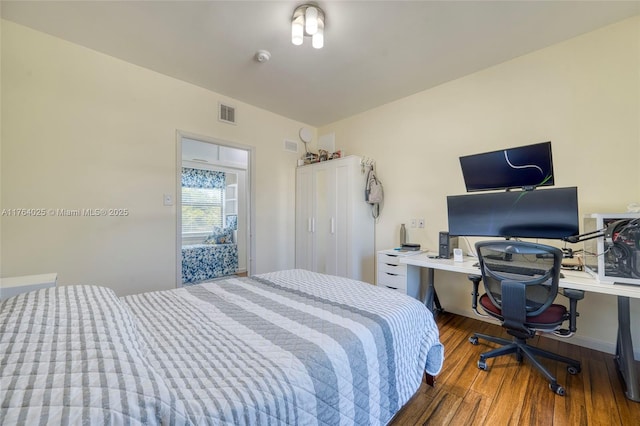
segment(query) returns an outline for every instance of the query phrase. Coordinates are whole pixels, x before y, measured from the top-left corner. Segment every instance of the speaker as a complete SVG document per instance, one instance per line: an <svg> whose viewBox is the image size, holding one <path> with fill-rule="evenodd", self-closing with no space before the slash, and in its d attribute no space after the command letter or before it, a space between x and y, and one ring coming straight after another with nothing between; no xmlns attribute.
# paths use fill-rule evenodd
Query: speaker
<svg viewBox="0 0 640 426"><path fill-rule="evenodd" d="M450 237L449 232L443 231L439 232L439 249L438 258L444 258L448 259L452 257L454 248L457 248L458 242L458 237Z"/></svg>

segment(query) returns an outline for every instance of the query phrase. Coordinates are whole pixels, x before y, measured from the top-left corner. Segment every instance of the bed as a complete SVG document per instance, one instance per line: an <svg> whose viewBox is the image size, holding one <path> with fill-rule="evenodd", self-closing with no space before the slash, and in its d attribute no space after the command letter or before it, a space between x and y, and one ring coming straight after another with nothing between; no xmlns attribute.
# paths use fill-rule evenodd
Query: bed
<svg viewBox="0 0 640 426"><path fill-rule="evenodd" d="M424 373L437 376L443 363L443 349L433 317L423 304L407 296L356 281L299 270L276 272L118 298L110 289L96 286L65 286L23 294L3 301L0 307L0 376L0 424L258 424L359 424L365 425L386 424L418 389Z"/></svg>

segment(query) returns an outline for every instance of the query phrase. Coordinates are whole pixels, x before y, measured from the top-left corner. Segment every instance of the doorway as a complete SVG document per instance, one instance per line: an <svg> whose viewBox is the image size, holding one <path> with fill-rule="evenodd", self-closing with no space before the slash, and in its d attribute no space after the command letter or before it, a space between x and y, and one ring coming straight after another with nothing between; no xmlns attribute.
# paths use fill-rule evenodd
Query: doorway
<svg viewBox="0 0 640 426"><path fill-rule="evenodd" d="M254 148L247 146L178 131L177 137L178 166L176 200L177 222L177 287L217 278L231 274L251 274L253 270L253 241L252 186Z"/></svg>

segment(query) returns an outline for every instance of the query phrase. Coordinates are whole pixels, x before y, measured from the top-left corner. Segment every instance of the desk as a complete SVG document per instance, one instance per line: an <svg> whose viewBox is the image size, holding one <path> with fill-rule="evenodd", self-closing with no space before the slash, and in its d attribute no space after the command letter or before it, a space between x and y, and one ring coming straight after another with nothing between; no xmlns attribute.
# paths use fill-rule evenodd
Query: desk
<svg viewBox="0 0 640 426"><path fill-rule="evenodd" d="M6 299L15 295L26 292L46 288L55 287L57 280L57 273L52 273L48 274L32 275L14 277L0 278L0 300Z"/></svg>
<svg viewBox="0 0 640 426"><path fill-rule="evenodd" d="M640 386L638 380L638 373L634 366L634 360L633 345L630 328L630 298L640 298L640 286L606 283L600 282L592 277L587 272L569 271L563 271L564 278L560 278L560 288L574 289L617 296L618 302L618 329L616 351L616 360L626 385L626 395L629 399L640 403ZM479 268L473 265L478 261L474 258L466 258L461 262L455 262L451 259L441 259L430 257L434 255L425 253L407 257L400 258L400 263L411 265L428 269L428 279L425 303L428 308L433 311L434 297L437 301L435 290L434 270L441 270L467 274L480 274ZM436 307L440 308L438 302Z"/></svg>

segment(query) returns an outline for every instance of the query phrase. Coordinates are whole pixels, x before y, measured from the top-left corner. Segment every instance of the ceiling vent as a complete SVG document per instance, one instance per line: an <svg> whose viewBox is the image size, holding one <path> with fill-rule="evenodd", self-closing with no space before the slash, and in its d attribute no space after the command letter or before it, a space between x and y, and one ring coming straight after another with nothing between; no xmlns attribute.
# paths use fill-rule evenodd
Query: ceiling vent
<svg viewBox="0 0 640 426"><path fill-rule="evenodd" d="M236 124L236 120L235 107L227 104L219 103L219 114L218 119L220 121L232 124Z"/></svg>
<svg viewBox="0 0 640 426"><path fill-rule="evenodd" d="M284 150L287 151L297 153L298 151L298 144L296 141L284 140Z"/></svg>

